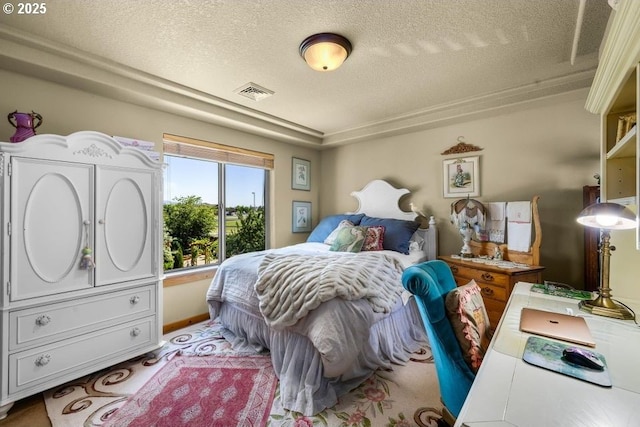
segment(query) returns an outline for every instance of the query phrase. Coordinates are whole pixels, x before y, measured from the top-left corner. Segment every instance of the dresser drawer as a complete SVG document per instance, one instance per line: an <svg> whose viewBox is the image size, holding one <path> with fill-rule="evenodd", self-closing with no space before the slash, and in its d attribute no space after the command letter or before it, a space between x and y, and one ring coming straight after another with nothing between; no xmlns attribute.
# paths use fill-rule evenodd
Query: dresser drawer
<svg viewBox="0 0 640 427"><path fill-rule="evenodd" d="M491 330L496 328L501 317L506 307L506 303L504 302L493 300L486 298L482 298L489 317L490 324Z"/></svg>
<svg viewBox="0 0 640 427"><path fill-rule="evenodd" d="M506 302L508 299L508 290L504 287L500 286L496 286L492 284L488 284L481 281L476 280L476 284L480 287L483 299L489 298L497 300ZM458 286L463 286L469 283L470 279L454 276L455 281Z"/></svg>
<svg viewBox="0 0 640 427"><path fill-rule="evenodd" d="M496 286L480 282L476 282L481 289L481 293L484 299L488 299L487 298L496 300L501 301L505 303L508 299L507 291L504 287Z"/></svg>
<svg viewBox="0 0 640 427"><path fill-rule="evenodd" d="M495 286L502 286L507 288L509 284L509 276L505 274L481 270L477 268L449 264L454 276L469 279L466 282L473 279L477 282L491 283Z"/></svg>
<svg viewBox="0 0 640 427"><path fill-rule="evenodd" d="M150 315L156 312L156 284L146 286L60 303L14 311L9 314L10 334L9 350L16 350L34 345L40 345L88 332L118 323Z"/></svg>
<svg viewBox="0 0 640 427"><path fill-rule="evenodd" d="M9 355L9 394L15 393L50 382L52 387L57 379L64 380L66 375L69 379L78 377L80 371L89 369L88 373L100 369L106 366L98 366L100 362L128 354L134 357L137 349L150 346L158 341L156 317L152 316L144 319L119 325L77 338L73 338L44 346Z"/></svg>

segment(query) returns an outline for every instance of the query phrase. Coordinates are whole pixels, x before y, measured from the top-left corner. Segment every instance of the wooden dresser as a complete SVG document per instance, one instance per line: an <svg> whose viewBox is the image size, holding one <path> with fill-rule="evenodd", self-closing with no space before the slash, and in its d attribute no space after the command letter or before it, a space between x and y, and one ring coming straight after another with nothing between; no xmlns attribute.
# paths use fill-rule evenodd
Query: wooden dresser
<svg viewBox="0 0 640 427"><path fill-rule="evenodd" d="M516 282L543 283L542 274L544 267L539 265L540 261L540 248L542 240L542 232L538 209L538 204L540 197L536 195L531 199L531 208L533 232L534 238L528 251L524 252L509 250L507 243L483 242L471 240L469 244L476 261L472 258L464 258L448 256L440 256L439 259L447 262L451 269L458 286L466 285L472 278L480 286L492 329L496 328L505 308ZM504 260L520 264L515 268L502 268L477 261L477 257L491 258L495 253L497 248L502 252Z"/></svg>
<svg viewBox="0 0 640 427"><path fill-rule="evenodd" d="M495 329L505 309L507 302L516 283L520 282L537 283L542 283L542 272L545 268L541 266L520 267L507 269L476 262L469 258L454 258L450 256L440 256L439 259L445 261L450 267L458 286L466 285L472 278L482 290L483 299L490 319L491 328Z"/></svg>

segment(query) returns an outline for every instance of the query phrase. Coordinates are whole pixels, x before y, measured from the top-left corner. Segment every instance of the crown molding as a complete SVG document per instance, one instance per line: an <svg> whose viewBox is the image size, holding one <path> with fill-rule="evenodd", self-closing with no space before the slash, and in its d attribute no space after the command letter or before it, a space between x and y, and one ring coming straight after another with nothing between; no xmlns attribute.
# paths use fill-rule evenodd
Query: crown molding
<svg viewBox="0 0 640 427"><path fill-rule="evenodd" d="M290 143L317 146L321 145L323 133L318 131L257 111L134 69L79 50L40 38L20 30L0 24L0 61L3 69L25 75L114 99L195 119Z"/></svg>
<svg viewBox="0 0 640 427"><path fill-rule="evenodd" d="M619 89L640 61L640 1L634 0L620 0L617 9L613 11L608 33L604 42L599 65L595 75L593 84L585 105L586 109L593 113L602 114L609 110Z"/></svg>
<svg viewBox="0 0 640 427"><path fill-rule="evenodd" d="M389 137L411 132L415 132L450 125L538 106L558 102L559 97L567 100L584 99L583 91L592 84L595 68L566 76L542 81L519 87L440 105L400 117L393 118L386 121L348 130L325 135L322 144L322 148L347 144L375 138Z"/></svg>
<svg viewBox="0 0 640 427"><path fill-rule="evenodd" d="M37 37L18 29L0 23L0 62L3 69L109 98L142 106L292 144L321 149L378 138L404 134L471 120L511 111L515 108L525 108L533 101L546 99L550 96L586 88L591 84L596 69L578 72L563 77L536 82L528 85L444 104L355 128L328 134L251 109L175 83L70 47Z"/></svg>

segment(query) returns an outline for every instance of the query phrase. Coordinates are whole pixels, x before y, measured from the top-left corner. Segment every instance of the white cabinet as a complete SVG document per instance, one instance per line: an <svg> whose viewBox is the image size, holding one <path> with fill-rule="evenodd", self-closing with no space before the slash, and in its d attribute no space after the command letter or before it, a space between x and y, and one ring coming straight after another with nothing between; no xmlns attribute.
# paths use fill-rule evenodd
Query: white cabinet
<svg viewBox="0 0 640 427"><path fill-rule="evenodd" d="M602 185L601 192L603 200L625 204L635 204L638 192L637 179L637 169L636 165L638 152L637 147L637 125L627 130L620 119L637 111L638 93L637 79L639 74L637 70L640 66L636 65L632 70L613 101L610 108L602 113L602 127L603 131L602 146Z"/></svg>
<svg viewBox="0 0 640 427"><path fill-rule="evenodd" d="M0 347L0 418L19 399L157 348L161 338L162 265L161 260L161 165L133 148L125 148L108 136L95 132L79 132L68 136L38 135L20 143L0 143L0 192L2 228L0 318L2 334ZM95 266L87 268L81 264L85 248L90 249Z"/></svg>
<svg viewBox="0 0 640 427"><path fill-rule="evenodd" d="M621 125L621 118L627 117L631 114L640 112L640 1L630 0L619 0L608 25L608 32L604 41L599 64L586 104L586 110L601 115L601 197L603 201L634 205L640 204L640 140L637 123L634 129ZM640 224L636 231L637 248L640 249Z"/></svg>

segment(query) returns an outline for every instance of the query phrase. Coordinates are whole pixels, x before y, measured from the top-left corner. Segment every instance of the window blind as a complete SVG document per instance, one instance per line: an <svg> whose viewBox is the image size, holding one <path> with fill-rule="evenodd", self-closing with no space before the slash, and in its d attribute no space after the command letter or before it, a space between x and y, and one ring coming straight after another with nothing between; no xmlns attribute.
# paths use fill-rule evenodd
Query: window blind
<svg viewBox="0 0 640 427"><path fill-rule="evenodd" d="M271 170L274 166L274 155L272 154L215 143L186 137L169 134L163 134L163 150L165 154L204 159L220 162L229 163L247 166L253 166Z"/></svg>

